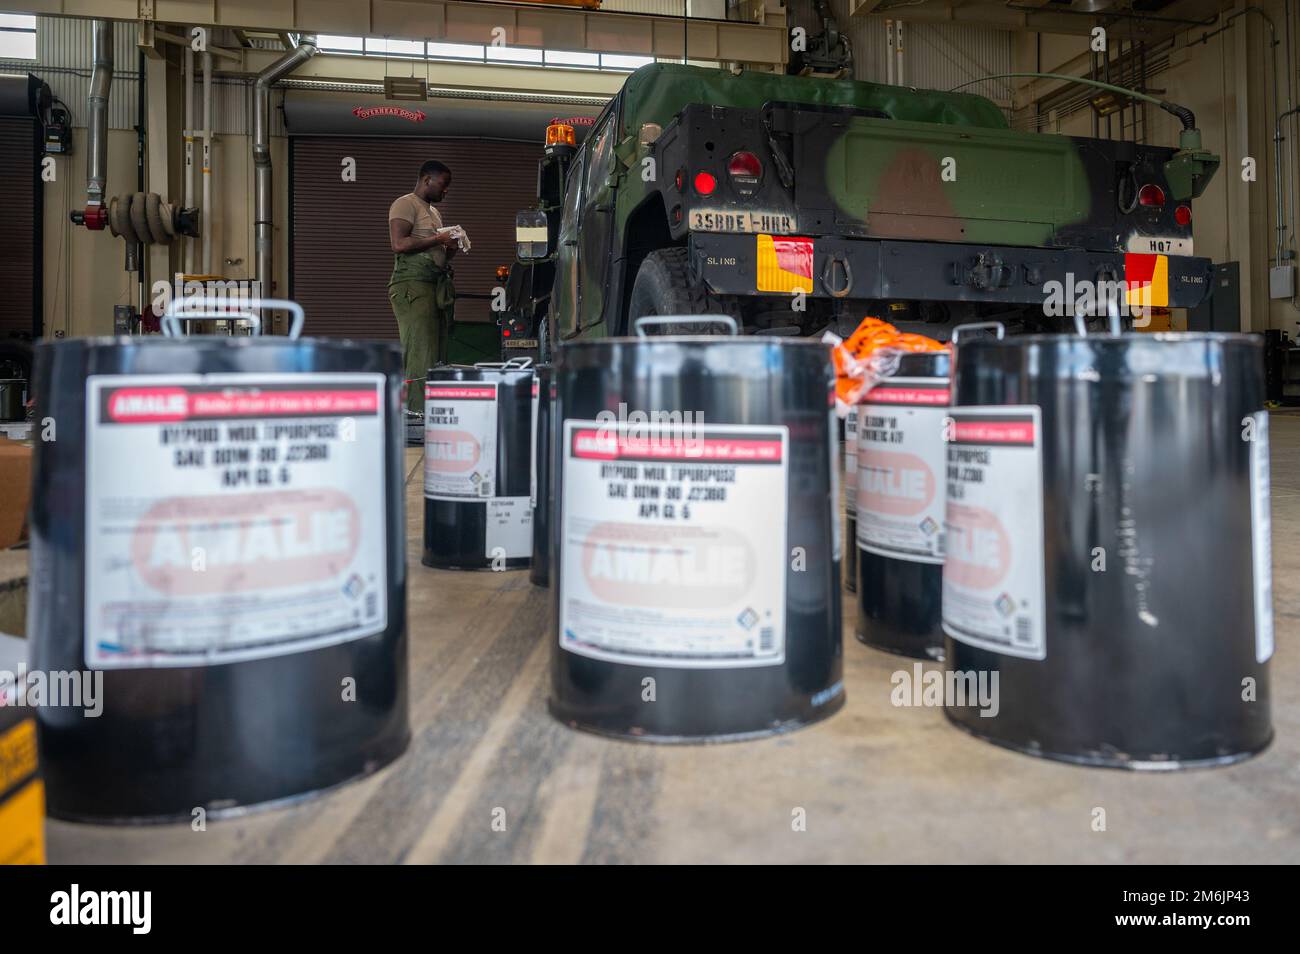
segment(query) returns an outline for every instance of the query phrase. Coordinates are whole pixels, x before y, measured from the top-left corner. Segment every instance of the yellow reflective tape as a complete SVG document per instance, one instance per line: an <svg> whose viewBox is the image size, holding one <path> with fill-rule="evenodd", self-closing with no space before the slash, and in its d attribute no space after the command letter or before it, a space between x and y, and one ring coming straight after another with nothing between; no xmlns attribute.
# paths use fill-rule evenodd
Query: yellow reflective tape
<svg viewBox="0 0 1300 954"><path fill-rule="evenodd" d="M39 780L34 780L0 804L0 865L43 865L45 861L44 816L44 794L43 783Z"/></svg>
<svg viewBox="0 0 1300 954"><path fill-rule="evenodd" d="M1136 287L1129 282L1126 292L1126 301L1130 310L1169 306L1168 283L1168 257L1164 255L1157 255L1150 283L1144 283Z"/></svg>
<svg viewBox="0 0 1300 954"><path fill-rule="evenodd" d="M763 291L791 293L798 289L810 293L814 290L811 276L798 275L780 267L773 237L766 234L759 234L757 238L756 281L756 290Z"/></svg>
<svg viewBox="0 0 1300 954"><path fill-rule="evenodd" d="M5 791L25 779L35 774L37 767L36 731L34 719L28 718L23 720L0 736L0 792Z"/></svg>

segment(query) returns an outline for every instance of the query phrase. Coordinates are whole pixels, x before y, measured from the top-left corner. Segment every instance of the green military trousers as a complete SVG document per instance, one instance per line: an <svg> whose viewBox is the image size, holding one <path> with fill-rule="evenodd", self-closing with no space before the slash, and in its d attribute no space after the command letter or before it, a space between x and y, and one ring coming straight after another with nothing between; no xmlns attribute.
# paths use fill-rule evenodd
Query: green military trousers
<svg viewBox="0 0 1300 954"><path fill-rule="evenodd" d="M449 289L440 289L440 283L417 280L400 280L389 284L389 300L398 325L404 358L404 373L407 383L406 408L422 413L424 404L424 380L429 367L446 362L454 308L454 296ZM450 285L450 279L444 279L445 284Z"/></svg>

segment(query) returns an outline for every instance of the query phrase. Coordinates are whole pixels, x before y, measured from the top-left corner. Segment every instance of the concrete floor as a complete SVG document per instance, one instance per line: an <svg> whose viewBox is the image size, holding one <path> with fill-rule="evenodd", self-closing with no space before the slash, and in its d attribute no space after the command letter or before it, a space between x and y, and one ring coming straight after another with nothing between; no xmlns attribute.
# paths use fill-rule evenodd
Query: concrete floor
<svg viewBox="0 0 1300 954"><path fill-rule="evenodd" d="M1022 862L1089 863L1295 862L1300 859L1300 575L1300 414L1276 413L1272 419L1273 541L1278 649L1272 662L1274 744L1260 756L1233 767L1177 773L1140 774L1068 766L1007 752L954 730L938 709L896 708L890 704L890 674L911 663L866 649L845 628L847 706L830 720L787 736L732 745L665 747L610 741L565 729L547 715L546 593L530 585L526 572L452 573L419 566L421 524L419 451L408 451L408 542L413 742L406 755L379 774L303 804L209 825L203 833L181 826L126 830L49 822L49 857L52 862ZM1092 830L1095 807L1106 811L1106 832ZM795 809L805 810L806 831L791 830ZM504 810L505 831L493 830L498 808Z"/></svg>

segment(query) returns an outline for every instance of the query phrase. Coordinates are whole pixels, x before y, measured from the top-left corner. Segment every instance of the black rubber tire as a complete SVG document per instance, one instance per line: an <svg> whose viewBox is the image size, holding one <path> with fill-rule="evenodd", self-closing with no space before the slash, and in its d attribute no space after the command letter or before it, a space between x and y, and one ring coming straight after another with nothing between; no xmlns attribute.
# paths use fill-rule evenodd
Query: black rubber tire
<svg viewBox="0 0 1300 954"><path fill-rule="evenodd" d="M647 255L636 274L629 304L627 332L635 333L635 319L648 316L683 315L728 315L742 325L736 306L709 292L704 284L691 276L687 248L674 247L654 251ZM727 329L722 324L702 325L683 325L657 327L652 333L667 334L725 334Z"/></svg>

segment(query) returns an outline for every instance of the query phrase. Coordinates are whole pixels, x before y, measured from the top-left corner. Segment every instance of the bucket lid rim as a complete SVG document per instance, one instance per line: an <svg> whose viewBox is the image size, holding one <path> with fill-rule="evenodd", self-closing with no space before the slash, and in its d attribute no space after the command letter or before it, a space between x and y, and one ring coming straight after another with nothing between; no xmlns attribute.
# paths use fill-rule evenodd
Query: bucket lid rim
<svg viewBox="0 0 1300 954"><path fill-rule="evenodd" d="M618 336L601 338L577 339L562 343L557 350L579 347L594 347L618 344L754 344L807 347L817 346L828 350L831 346L819 338L755 334L757 335L676 335Z"/></svg>
<svg viewBox="0 0 1300 954"><path fill-rule="evenodd" d="M107 335L54 338L43 337L33 342L34 347L54 347L75 344L100 347L136 345L150 347L198 342L227 342L245 347L287 344L296 345L304 344L355 347L359 346L380 345L399 346L399 342L386 339L365 339L310 337L291 338L286 335L189 335L174 337L161 334L142 335Z"/></svg>
<svg viewBox="0 0 1300 954"><path fill-rule="evenodd" d="M1176 331L1144 332L1132 331L1116 336L1100 332L1083 336L1073 333L1038 333L1019 335L1010 335L1004 338L986 337L969 338L957 344L957 349L975 344L1005 346L1017 344L1034 344L1072 342L1091 344L1100 343L1130 344L1137 342L1195 343L1200 342L1241 343L1263 345L1263 335L1248 332L1196 331Z"/></svg>

